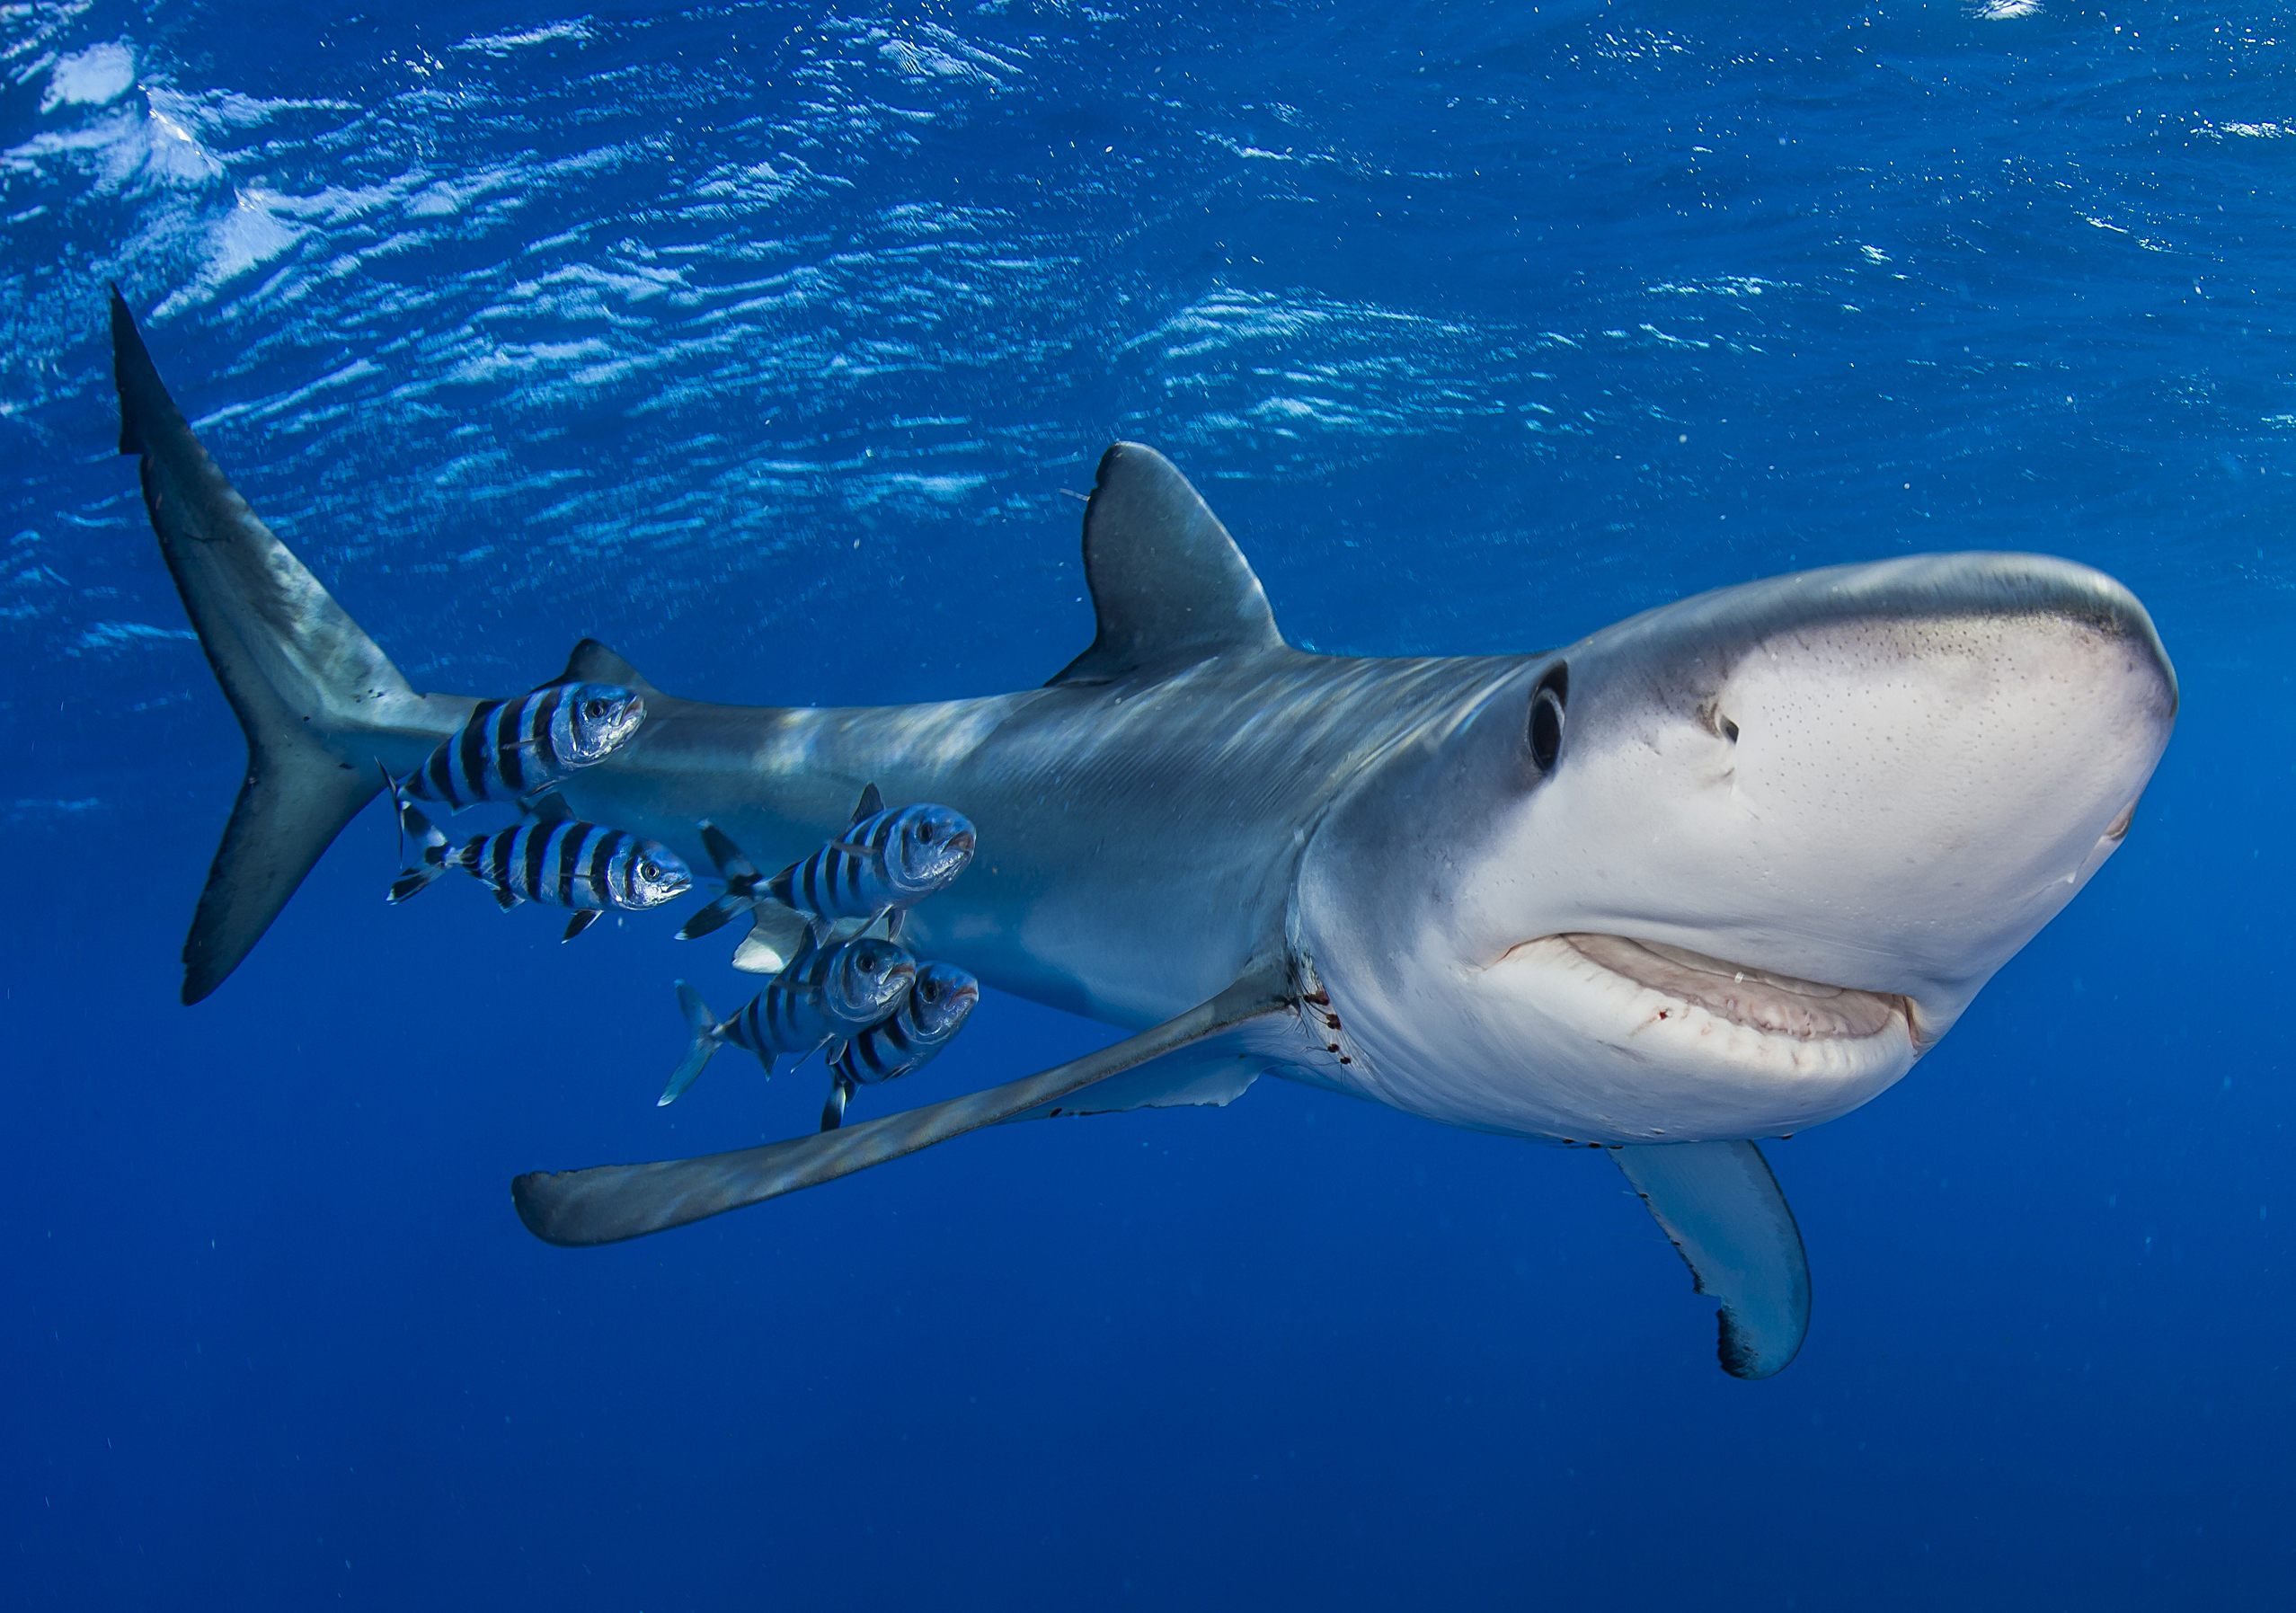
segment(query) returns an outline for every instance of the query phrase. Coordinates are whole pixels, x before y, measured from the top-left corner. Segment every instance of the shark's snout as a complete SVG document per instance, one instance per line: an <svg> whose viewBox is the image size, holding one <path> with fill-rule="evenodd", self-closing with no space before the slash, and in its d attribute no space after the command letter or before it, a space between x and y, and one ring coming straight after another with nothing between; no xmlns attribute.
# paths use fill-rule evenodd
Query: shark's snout
<svg viewBox="0 0 2296 1613"><path fill-rule="evenodd" d="M1947 1024L1959 1004L2070 897L2120 838L2166 742L2177 702L2174 672L2141 605L2109 577L2045 556L1940 556L1790 578L1689 602L1679 622L1659 611L1581 658L1572 732L1577 748L1533 811L1601 846L1610 877L1577 882L1576 899L1600 909L1617 891L1615 920L1645 925L1648 937L1801 977L1912 997Z"/></svg>
<svg viewBox="0 0 2296 1613"><path fill-rule="evenodd" d="M1804 574L1725 590L1650 613L1569 648L1568 722L1554 752L1488 785L1488 825L1469 825L1403 932L1408 946L1449 949L1458 966L1457 1026L1406 1031L1418 1044L1387 1067L1476 1074L1416 1076L1411 1106L1478 1123L1605 1141L1766 1136L1846 1112L1888 1086L1952 1026L1982 983L2070 900L2127 833L2135 803L2164 748L2177 705L2176 678L2143 607L2112 578L2046 556L1939 555ZM1487 747L1535 745L1494 725Z"/></svg>

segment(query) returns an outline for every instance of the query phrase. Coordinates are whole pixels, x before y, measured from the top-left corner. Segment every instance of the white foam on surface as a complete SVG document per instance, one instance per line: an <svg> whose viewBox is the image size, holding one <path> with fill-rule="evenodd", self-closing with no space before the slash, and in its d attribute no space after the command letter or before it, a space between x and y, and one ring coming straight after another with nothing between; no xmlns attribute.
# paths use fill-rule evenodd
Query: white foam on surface
<svg viewBox="0 0 2296 1613"><path fill-rule="evenodd" d="M593 40L595 32L587 18L555 22L524 31L471 37L453 47L454 50L506 56L512 52L557 41L581 43Z"/></svg>
<svg viewBox="0 0 2296 1613"><path fill-rule="evenodd" d="M68 104L104 105L124 94L135 83L134 54L125 42L110 42L93 46L59 59L52 69L49 83L42 97L40 110L44 114Z"/></svg>

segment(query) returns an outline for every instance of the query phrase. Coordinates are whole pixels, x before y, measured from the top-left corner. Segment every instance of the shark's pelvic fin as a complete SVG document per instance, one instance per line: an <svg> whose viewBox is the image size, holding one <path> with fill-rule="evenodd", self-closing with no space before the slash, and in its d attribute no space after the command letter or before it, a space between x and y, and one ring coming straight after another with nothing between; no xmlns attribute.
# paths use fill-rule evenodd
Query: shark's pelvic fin
<svg viewBox="0 0 2296 1613"><path fill-rule="evenodd" d="M124 300L114 288L110 309L123 452L139 456L141 486L161 550L209 662L246 734L248 770L200 897L184 950L183 1002L195 1003L213 991L253 946L332 839L378 790L374 751L325 738L359 731L427 732L439 725L421 715L425 705L387 658L247 505L197 439L160 379Z"/></svg>
<svg viewBox="0 0 2296 1613"><path fill-rule="evenodd" d="M734 969L751 973L776 974L785 968L806 939L810 928L805 915L767 900L752 909L753 922L751 931L738 945L731 961Z"/></svg>
<svg viewBox="0 0 2296 1613"><path fill-rule="evenodd" d="M573 648L565 669L557 682L596 682L625 687L643 695L660 693L627 660L598 640L585 637Z"/></svg>
<svg viewBox="0 0 2296 1613"><path fill-rule="evenodd" d="M545 1242L574 1246L611 1243L676 1227L851 1174L1059 1100L1094 1083L1228 1031L1254 1018L1293 1012L1289 972L1280 955L1258 962L1219 995L1157 1027L1037 1075L975 1094L857 1125L744 1150L685 1160L521 1175L511 1183L514 1204L526 1227Z"/></svg>
<svg viewBox="0 0 2296 1613"><path fill-rule="evenodd" d="M1117 443L1104 455L1084 520L1083 559L1098 624L1093 645L1050 681L1052 685L1111 681L1148 666L1179 667L1219 654L1249 653L1284 645L1260 582L1223 525L1178 469L1154 449L1134 443Z"/></svg>
<svg viewBox="0 0 2296 1613"><path fill-rule="evenodd" d="M1610 1152L1693 1273L1695 1290L1720 1301L1718 1357L1724 1370L1734 1377L1753 1380L1772 1376L1790 1363L1801 1347L1810 1318L1811 1288L1804 1245L1790 1208L1761 1152L1751 1141L1714 1141L1700 1143L1623 1147Z"/></svg>

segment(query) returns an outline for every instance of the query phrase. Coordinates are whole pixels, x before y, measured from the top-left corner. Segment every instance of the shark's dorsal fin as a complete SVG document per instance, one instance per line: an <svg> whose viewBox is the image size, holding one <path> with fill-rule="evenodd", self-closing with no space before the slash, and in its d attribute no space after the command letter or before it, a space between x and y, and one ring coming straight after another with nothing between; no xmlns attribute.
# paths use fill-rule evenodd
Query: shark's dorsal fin
<svg viewBox="0 0 2296 1613"><path fill-rule="evenodd" d="M1104 455L1085 518L1082 557L1098 624L1094 644L1050 682L1053 684L1113 681L1150 664L1175 668L1218 654L1247 653L1281 648L1283 643L1260 582L1226 529L1183 474L1162 454L1139 444L1119 442Z"/></svg>
<svg viewBox="0 0 2296 1613"><path fill-rule="evenodd" d="M574 647L563 675L556 682L593 682L621 686L643 694L660 693L627 660L598 640L585 637Z"/></svg>

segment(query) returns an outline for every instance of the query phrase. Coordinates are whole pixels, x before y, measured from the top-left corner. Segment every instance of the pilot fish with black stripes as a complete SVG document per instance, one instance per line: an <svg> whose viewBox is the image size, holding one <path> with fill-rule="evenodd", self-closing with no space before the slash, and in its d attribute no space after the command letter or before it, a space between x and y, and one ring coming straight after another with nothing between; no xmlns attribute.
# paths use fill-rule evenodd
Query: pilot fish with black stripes
<svg viewBox="0 0 2296 1613"><path fill-rule="evenodd" d="M480 702L461 727L395 785L401 796L437 802L456 812L482 802L522 802L555 787L577 771L603 761L637 732L646 715L643 696L630 687L570 678L538 687L519 699Z"/></svg>
<svg viewBox="0 0 2296 1613"><path fill-rule="evenodd" d="M919 962L915 979L897 1012L850 1038L829 1059L831 1086L820 1126L825 1131L838 1129L857 1086L881 1084L915 1073L946 1047L963 1025L980 999L979 982L970 972L940 962Z"/></svg>
<svg viewBox="0 0 2296 1613"><path fill-rule="evenodd" d="M693 875L680 857L668 847L629 832L578 821L559 813L530 820L493 833L475 835L456 846L412 802L400 799L398 809L403 829L418 846L416 855L390 887L387 900L394 906L425 889L449 867L459 867L487 886L506 912L524 900L575 910L562 938L570 942L608 910L637 911L657 908L687 892Z"/></svg>
<svg viewBox="0 0 2296 1613"><path fill-rule="evenodd" d="M972 860L978 841L974 826L962 813L930 802L887 811L876 784L864 787L845 832L766 880L723 830L706 821L700 826L703 840L728 885L727 892L694 915L678 933L681 941L708 934L766 900L803 917L815 944L824 944L840 921L857 920L864 929L883 919L890 937L898 939L908 910L951 885Z"/></svg>
<svg viewBox="0 0 2296 1613"><path fill-rule="evenodd" d="M830 948L817 947L807 938L786 966L742 1008L723 1021L717 1019L695 988L682 980L675 983L679 1007L694 1034L692 1043L657 1101L657 1107L671 1103L693 1085L718 1047L730 1043L752 1050L769 1079L778 1059L793 1055L800 1058L828 1045L836 1058L838 1043L861 1033L892 1015L918 976L916 960L896 943L862 935Z"/></svg>

